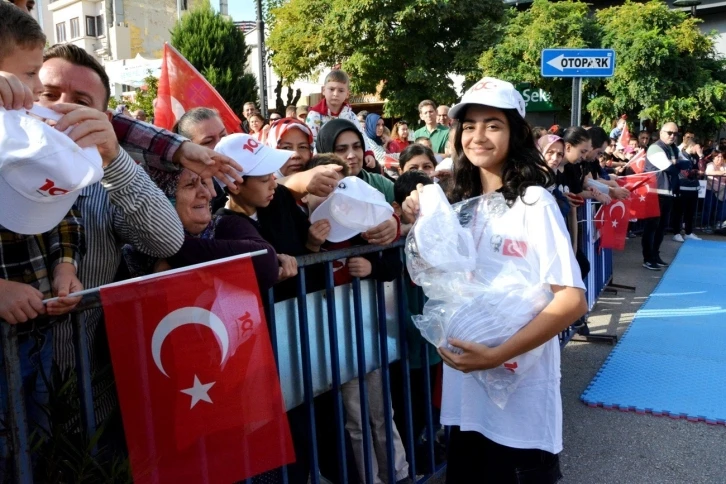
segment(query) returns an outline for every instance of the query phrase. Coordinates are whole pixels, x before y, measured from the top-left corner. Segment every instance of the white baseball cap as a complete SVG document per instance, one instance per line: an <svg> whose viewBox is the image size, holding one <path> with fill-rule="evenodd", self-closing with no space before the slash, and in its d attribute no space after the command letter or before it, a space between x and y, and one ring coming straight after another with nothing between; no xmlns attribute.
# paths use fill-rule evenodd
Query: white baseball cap
<svg viewBox="0 0 726 484"><path fill-rule="evenodd" d="M350 176L341 180L335 190L310 216L310 221L314 223L320 220L327 219L330 223L331 229L327 240L335 243L344 241L381 224L390 218L393 213L393 209L382 193L357 177Z"/></svg>
<svg viewBox="0 0 726 484"><path fill-rule="evenodd" d="M263 176L275 173L296 153L292 151L282 150L275 149L267 146L262 142L247 134L237 133L222 138L215 148L217 152L225 155L231 158L243 167L239 175L246 176Z"/></svg>
<svg viewBox="0 0 726 484"><path fill-rule="evenodd" d="M471 87L463 96L460 102L451 108L449 114L449 118L458 118L466 107L473 104L494 107L502 109L516 109L523 119L525 116L525 102L522 96L514 87L511 83L494 78L488 77L484 77Z"/></svg>
<svg viewBox="0 0 726 484"><path fill-rule="evenodd" d="M60 223L74 204L82 189L99 181L103 174L102 160L96 147L81 148L68 136L23 111L10 111L0 108L0 217L0 225L15 233L31 235L44 233L52 229ZM53 111L36 106L28 113L49 119L58 120L62 115Z"/></svg>

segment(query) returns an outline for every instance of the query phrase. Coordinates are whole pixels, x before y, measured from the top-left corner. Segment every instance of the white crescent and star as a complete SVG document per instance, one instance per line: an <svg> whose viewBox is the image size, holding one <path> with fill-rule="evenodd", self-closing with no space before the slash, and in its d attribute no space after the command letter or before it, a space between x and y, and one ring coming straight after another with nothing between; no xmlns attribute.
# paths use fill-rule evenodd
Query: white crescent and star
<svg viewBox="0 0 726 484"><path fill-rule="evenodd" d="M625 213L625 207L623 201L619 201L610 206L609 212L611 219L613 216L613 209L617 208L621 208L622 209L622 213L621 217L618 218L622 219L624 217Z"/></svg>
<svg viewBox="0 0 726 484"><path fill-rule="evenodd" d="M218 339L221 349L221 359L220 366L225 361L229 347L229 337L226 327L219 317L209 310L197 307L184 307L173 311L164 317L154 330L151 343L152 357L157 367L162 374L169 377L161 362L161 350L165 339L171 332L180 327L191 324L198 324L212 330ZM209 390L216 382L202 384L195 374L193 386L179 391L192 396L191 409L200 401L205 401L209 403L213 403L208 394Z"/></svg>

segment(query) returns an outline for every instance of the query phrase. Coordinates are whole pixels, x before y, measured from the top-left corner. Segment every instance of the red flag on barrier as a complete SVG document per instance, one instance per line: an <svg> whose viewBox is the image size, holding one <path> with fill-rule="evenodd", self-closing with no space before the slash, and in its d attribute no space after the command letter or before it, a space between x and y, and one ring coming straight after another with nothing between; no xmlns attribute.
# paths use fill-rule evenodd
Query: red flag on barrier
<svg viewBox="0 0 726 484"><path fill-rule="evenodd" d="M108 338L133 477L136 483L236 482L295 461L278 375L253 267L249 257L186 269L180 272L111 285L101 289Z"/></svg>
<svg viewBox="0 0 726 484"><path fill-rule="evenodd" d="M160 77L158 87L157 101L154 108L154 125L170 130L185 112L197 107L213 108L218 111L228 134L242 132L240 120L234 112L214 88L180 53L169 44L165 44Z"/></svg>
<svg viewBox="0 0 726 484"><path fill-rule="evenodd" d="M630 218L644 219L660 216L660 211L657 190L656 172L649 172L617 178L617 183L622 187L628 189L631 193Z"/></svg>
<svg viewBox="0 0 726 484"><path fill-rule="evenodd" d="M620 250L624 250L629 218L629 214L631 199L613 201L608 205L602 206L595 215L596 225L600 232L600 247Z"/></svg>

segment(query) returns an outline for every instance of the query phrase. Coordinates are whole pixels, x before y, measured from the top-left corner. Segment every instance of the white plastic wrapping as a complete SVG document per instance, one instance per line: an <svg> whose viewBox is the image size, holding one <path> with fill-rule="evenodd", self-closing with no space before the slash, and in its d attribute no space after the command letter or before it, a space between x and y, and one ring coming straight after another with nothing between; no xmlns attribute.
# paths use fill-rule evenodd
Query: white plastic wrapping
<svg viewBox="0 0 726 484"><path fill-rule="evenodd" d="M498 243L496 237L489 237L489 226L495 218L503 216L509 209L501 193L473 198L451 206L438 185L427 185L420 195L420 216L408 236L406 245L407 265L412 280L422 287L428 299L422 315L414 316L413 321L425 339L437 347L448 346L447 339L452 338L479 343L491 347L499 346L528 323L552 301L552 294L548 285L540 283L532 253L522 255L519 267L510 261L477 260L478 243ZM497 368L473 372L490 397L500 408L504 408L509 397L516 389L523 376L541 357L544 345L517 357Z"/></svg>

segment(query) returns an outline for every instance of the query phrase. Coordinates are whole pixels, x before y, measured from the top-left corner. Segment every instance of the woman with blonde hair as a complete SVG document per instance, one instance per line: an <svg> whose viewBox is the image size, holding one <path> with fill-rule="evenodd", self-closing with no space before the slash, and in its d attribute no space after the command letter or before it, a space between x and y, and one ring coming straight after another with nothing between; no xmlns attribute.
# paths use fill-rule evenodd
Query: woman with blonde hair
<svg viewBox="0 0 726 484"><path fill-rule="evenodd" d="M406 120L401 120L394 125L390 137L391 140L388 145L387 150L388 153L400 153L409 146L410 143L408 139L409 133L408 124Z"/></svg>

